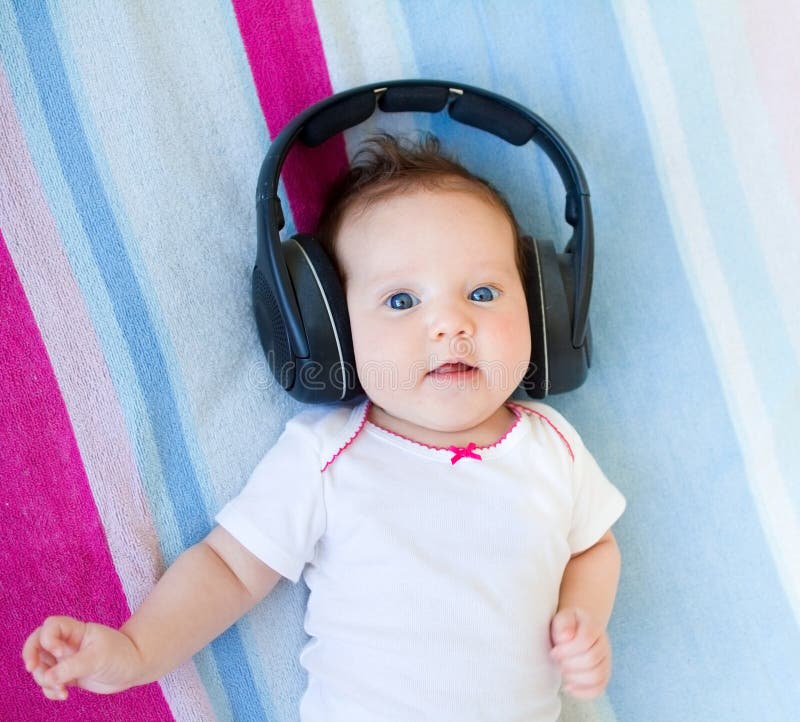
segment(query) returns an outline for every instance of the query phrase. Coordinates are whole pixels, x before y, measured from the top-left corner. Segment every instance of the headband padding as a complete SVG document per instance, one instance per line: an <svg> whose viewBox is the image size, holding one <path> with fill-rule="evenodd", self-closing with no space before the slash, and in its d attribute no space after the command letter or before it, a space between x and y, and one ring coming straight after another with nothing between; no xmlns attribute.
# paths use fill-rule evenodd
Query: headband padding
<svg viewBox="0 0 800 722"><path fill-rule="evenodd" d="M517 146L523 145L529 141L537 131L537 126L517 111L493 100L465 92L464 94L453 101L449 107L450 116L456 121L485 130Z"/></svg>
<svg viewBox="0 0 800 722"><path fill-rule="evenodd" d="M411 86L389 87L381 96L378 102L378 107L385 112L439 112L444 109L449 98L449 88L440 86L417 87Z"/></svg>
<svg viewBox="0 0 800 722"><path fill-rule="evenodd" d="M309 119L300 135L302 142L309 147L316 147L334 135L363 122L373 114L376 105L374 92L368 91L353 96L332 104Z"/></svg>

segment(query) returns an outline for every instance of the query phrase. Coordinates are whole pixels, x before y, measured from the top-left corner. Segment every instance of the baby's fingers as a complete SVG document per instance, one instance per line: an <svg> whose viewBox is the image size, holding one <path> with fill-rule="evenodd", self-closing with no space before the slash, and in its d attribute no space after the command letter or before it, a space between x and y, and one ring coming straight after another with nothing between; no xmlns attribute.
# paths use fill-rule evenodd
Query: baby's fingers
<svg viewBox="0 0 800 722"><path fill-rule="evenodd" d="M41 647L49 652L58 659L79 649L87 627L85 623L71 617L61 616L47 618L40 628L39 643Z"/></svg>
<svg viewBox="0 0 800 722"><path fill-rule="evenodd" d="M41 645L41 626L31 634L23 645L22 655L24 664L27 672L31 673L38 667L49 668L57 663L56 657Z"/></svg>
<svg viewBox="0 0 800 722"><path fill-rule="evenodd" d="M46 655L50 658L52 666L39 665L32 672L34 680L41 687L43 695L52 700L64 700L68 698L67 686L75 684L79 678L91 670L92 661L91 654L81 652L58 661L46 652L42 652L42 656Z"/></svg>
<svg viewBox="0 0 800 722"><path fill-rule="evenodd" d="M599 640L590 648L582 653L567 657L562 658L559 662L559 666L562 674L589 671L598 667L602 664L610 663L611 650L606 637L604 637Z"/></svg>
<svg viewBox="0 0 800 722"><path fill-rule="evenodd" d="M563 689L575 698L584 700L597 698L604 690L609 680L611 671L611 658L609 645L597 645L584 654L564 660L561 665L563 680Z"/></svg>
<svg viewBox="0 0 800 722"><path fill-rule="evenodd" d="M572 697L579 700L587 701L596 699L602 695L605 689L605 683L596 683L584 686L572 685L564 685L563 690Z"/></svg>
<svg viewBox="0 0 800 722"><path fill-rule="evenodd" d="M41 626L28 636L24 644L22 650L22 656L26 671L32 673L40 663L41 648L39 638L40 640Z"/></svg>
<svg viewBox="0 0 800 722"><path fill-rule="evenodd" d="M572 672L564 675L562 689L576 699L585 700L595 699L603 693L609 681L611 672L610 659L607 659L597 667L593 669L579 672Z"/></svg>
<svg viewBox="0 0 800 722"><path fill-rule="evenodd" d="M37 666L32 672L33 679L40 687L45 697L52 700L62 700L66 699L68 695L64 686L60 685L54 685L51 681L48 675L49 669L42 666Z"/></svg>
<svg viewBox="0 0 800 722"><path fill-rule="evenodd" d="M92 651L84 650L64 658L45 672L44 677L45 686L62 689L68 685L75 685L78 680L95 672L96 662L95 655Z"/></svg>

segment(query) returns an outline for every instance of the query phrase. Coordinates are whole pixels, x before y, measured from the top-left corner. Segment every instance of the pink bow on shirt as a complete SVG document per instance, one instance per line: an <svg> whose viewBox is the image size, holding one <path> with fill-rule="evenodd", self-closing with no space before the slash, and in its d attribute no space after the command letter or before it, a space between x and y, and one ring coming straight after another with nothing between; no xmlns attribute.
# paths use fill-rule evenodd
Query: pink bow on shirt
<svg viewBox="0 0 800 722"><path fill-rule="evenodd" d="M454 454L451 460L451 464L454 464L462 458L470 458L480 460L483 458L473 450L478 446L473 442L471 442L465 447L451 446L447 449Z"/></svg>

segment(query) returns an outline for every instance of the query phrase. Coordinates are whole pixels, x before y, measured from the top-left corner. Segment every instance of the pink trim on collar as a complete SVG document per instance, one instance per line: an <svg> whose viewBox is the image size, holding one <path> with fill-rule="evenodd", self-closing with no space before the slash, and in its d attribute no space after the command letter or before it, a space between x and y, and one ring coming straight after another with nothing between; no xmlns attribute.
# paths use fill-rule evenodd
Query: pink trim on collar
<svg viewBox="0 0 800 722"><path fill-rule="evenodd" d="M512 402L508 402L508 406L512 407L512 409L521 409L527 413L536 415L547 423L558 435L567 448L569 454L573 461L575 457L571 447L564 435L549 418L537 411L530 409L523 405Z"/></svg>
<svg viewBox="0 0 800 722"><path fill-rule="evenodd" d="M356 438L363 429L366 423L371 402L367 401L365 407L362 419L357 428L351 436L333 455L325 464L320 471L322 474Z"/></svg>
<svg viewBox="0 0 800 722"><path fill-rule="evenodd" d="M502 443L518 425L522 415L514 408L511 403L506 404L516 417L515 421L512 423L501 437L490 445L480 447L471 442L469 445L471 451L483 451L494 448ZM388 429L372 421L368 421L372 426L386 433L405 440L413 444L435 451L444 451L452 453L453 447L441 447L428 444L416 440L394 431ZM368 402L367 416L372 403Z"/></svg>
<svg viewBox="0 0 800 722"><path fill-rule="evenodd" d="M509 401L505 405L517 416L515 420L498 440L489 446L478 447L472 442L465 447L440 447L424 443L388 429L373 422L369 422L378 429L386 433L405 440L413 444L435 451L444 451L455 454L450 463L454 464L462 458L481 459L480 455L474 452L491 449L501 444L511 433L516 427L522 417L522 412L535 415L548 424L556 433L565 445L570 456L574 462L574 454L571 446L564 435L552 421L545 415L526 406ZM367 422L372 402L367 399L361 421L352 435L331 457L320 470L322 474L354 441L364 428Z"/></svg>

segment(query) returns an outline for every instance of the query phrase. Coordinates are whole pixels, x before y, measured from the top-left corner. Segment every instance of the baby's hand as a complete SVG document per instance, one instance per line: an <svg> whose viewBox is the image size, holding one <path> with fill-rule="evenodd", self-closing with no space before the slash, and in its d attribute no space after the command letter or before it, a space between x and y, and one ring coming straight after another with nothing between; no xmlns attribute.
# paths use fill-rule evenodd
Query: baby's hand
<svg viewBox="0 0 800 722"><path fill-rule="evenodd" d="M23 647L22 654L26 669L33 677L46 697L53 700L64 700L68 698L67 686L76 686L98 693L106 694L123 690L132 685L141 666L140 655L130 638L117 630L99 624L85 623L70 617L50 617L28 637Z"/></svg>
<svg viewBox="0 0 800 722"><path fill-rule="evenodd" d="M550 657L558 664L562 676L562 689L575 698L584 700L593 699L602 694L610 678L611 670L611 650L609 641L604 629L590 618L582 609L568 608L559 611L551 621L551 640L553 644Z"/></svg>

